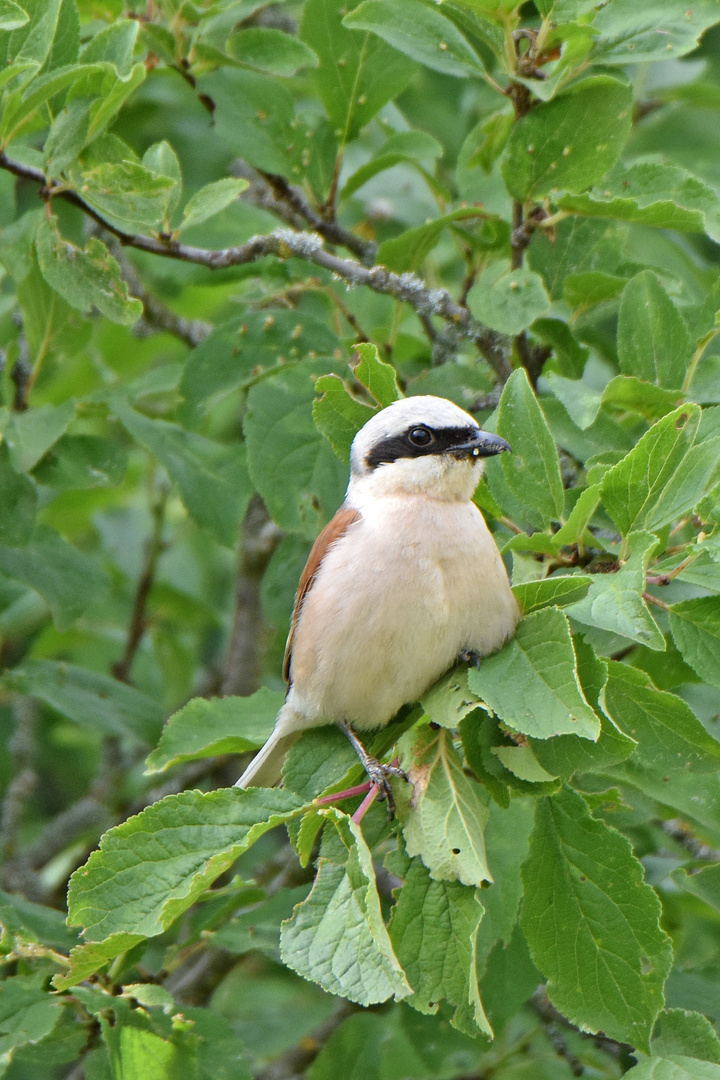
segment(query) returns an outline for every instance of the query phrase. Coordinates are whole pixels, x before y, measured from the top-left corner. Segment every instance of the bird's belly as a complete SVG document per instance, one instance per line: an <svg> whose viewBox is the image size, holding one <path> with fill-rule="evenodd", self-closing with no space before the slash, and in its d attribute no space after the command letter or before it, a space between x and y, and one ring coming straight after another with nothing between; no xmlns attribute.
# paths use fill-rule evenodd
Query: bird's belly
<svg viewBox="0 0 720 1080"><path fill-rule="evenodd" d="M499 554L481 516L469 505L452 516L446 512L418 536L417 522L405 526L401 517L390 531L382 522L362 522L366 527L336 545L306 599L295 635L292 659L293 696L307 712L328 720L348 720L361 730L380 726L388 721L404 703L415 701L453 664L461 651L469 648L483 655L496 650L515 628L517 610ZM333 570L342 565L346 586L339 590ZM321 633L305 633L310 625Z"/></svg>

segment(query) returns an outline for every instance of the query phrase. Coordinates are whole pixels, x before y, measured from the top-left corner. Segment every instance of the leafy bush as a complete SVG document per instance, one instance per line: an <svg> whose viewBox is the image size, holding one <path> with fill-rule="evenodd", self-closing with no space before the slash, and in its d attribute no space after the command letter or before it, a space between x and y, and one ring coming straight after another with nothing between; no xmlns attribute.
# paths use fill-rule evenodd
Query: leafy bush
<svg viewBox="0 0 720 1080"><path fill-rule="evenodd" d="M575 1077L720 1078L720 741L720 67L720 12L714 0L533 0L365 0L352 10L336 0L264 6L262 0L149 0L128 11L119 0L0 0L0 341L0 711L2 735L0 1073L8 1078L327 1078ZM312 540L343 499L350 439L368 415L400 394L444 394L511 442L514 453L490 462L477 496L505 557L524 616L514 640L477 669L457 668L375 738L374 753L398 752L417 785L397 784L398 816L332 794L364 783L350 746L334 727L309 731L289 754L282 789L238 791L239 756L263 744L282 700L281 656L297 579Z"/></svg>

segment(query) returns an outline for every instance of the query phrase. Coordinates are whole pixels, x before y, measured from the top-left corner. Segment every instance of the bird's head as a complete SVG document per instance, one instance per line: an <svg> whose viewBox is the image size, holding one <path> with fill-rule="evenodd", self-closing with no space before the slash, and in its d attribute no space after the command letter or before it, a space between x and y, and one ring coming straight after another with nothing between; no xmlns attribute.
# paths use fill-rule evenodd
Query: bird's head
<svg viewBox="0 0 720 1080"><path fill-rule="evenodd" d="M402 398L374 415L356 435L351 448L351 473L350 490L359 488L371 495L420 494L444 500L469 499L481 477L485 459L510 449L508 443L496 435L482 430L472 416L447 399L430 396Z"/></svg>

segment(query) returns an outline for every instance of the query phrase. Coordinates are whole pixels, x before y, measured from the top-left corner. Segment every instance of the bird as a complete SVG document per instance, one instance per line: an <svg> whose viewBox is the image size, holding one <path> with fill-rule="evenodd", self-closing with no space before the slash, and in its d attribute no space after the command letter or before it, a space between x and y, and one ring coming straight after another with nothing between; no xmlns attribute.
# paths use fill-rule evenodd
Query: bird
<svg viewBox="0 0 720 1080"><path fill-rule="evenodd" d="M313 726L335 723L347 733L369 774L393 807L388 775L406 774L369 756L357 734L381 729L405 704L415 702L460 659L482 658L498 650L514 633L520 614L499 550L481 512L471 499L484 471L485 458L511 450L506 440L482 429L470 414L448 399L425 395L401 398L374 414L355 435L350 452L350 477L344 503L317 538L299 582L285 654L284 673L289 689L270 737L236 783L239 788L275 785L280 779L285 753L302 733Z"/></svg>

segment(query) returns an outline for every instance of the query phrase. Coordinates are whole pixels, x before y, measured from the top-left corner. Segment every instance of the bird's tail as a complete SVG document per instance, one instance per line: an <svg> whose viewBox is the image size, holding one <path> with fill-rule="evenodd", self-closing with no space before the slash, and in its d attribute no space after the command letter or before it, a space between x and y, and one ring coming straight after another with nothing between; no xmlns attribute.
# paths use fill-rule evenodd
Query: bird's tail
<svg viewBox="0 0 720 1080"><path fill-rule="evenodd" d="M281 777L283 761L288 750L300 736L302 730L284 730L279 718L278 723L267 741L250 763L238 781L235 786L242 788L252 787L271 787L278 783Z"/></svg>

